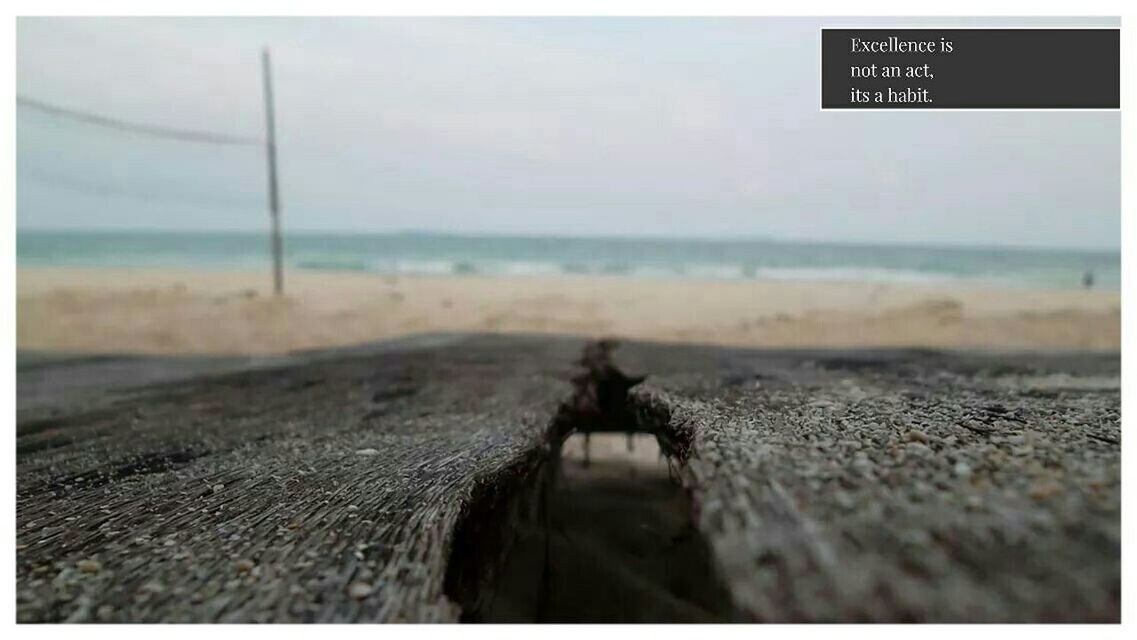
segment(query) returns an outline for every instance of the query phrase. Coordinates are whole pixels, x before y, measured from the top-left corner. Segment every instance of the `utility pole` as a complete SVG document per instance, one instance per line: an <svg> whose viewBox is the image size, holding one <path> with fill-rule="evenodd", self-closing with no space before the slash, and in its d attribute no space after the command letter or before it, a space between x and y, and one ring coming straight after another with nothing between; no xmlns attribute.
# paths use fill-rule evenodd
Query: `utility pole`
<svg viewBox="0 0 1137 640"><path fill-rule="evenodd" d="M280 296L283 292L282 243L280 228L280 205L278 191L274 112L270 56L266 47L262 52L262 61L266 126L266 151L268 167L268 193L271 222L271 245L273 257L273 271L274 293Z"/></svg>

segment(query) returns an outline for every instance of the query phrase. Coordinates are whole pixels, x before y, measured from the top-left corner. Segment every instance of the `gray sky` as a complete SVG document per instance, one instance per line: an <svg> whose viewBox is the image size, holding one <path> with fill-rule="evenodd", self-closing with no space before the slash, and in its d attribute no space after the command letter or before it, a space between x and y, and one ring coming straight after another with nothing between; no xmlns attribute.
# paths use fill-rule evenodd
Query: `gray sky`
<svg viewBox="0 0 1137 640"><path fill-rule="evenodd" d="M17 25L17 90L22 95L61 105L154 124L259 136L263 129L258 49L267 43L273 50L285 226L293 230L389 231L407 229L489 233L762 237L844 241L1030 245L1120 248L1120 112L819 112L819 25L1117 26L1110 20L982 20L770 18L644 19L597 18L545 19L170 19L20 18ZM19 228L263 229L267 223L263 151L158 140L64 121L20 107L17 120L17 219Z"/></svg>

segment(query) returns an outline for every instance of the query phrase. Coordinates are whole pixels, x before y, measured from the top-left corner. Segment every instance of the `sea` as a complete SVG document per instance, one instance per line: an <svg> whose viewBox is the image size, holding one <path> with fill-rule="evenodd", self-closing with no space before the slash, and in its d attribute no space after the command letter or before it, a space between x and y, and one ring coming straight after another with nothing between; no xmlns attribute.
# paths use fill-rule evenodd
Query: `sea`
<svg viewBox="0 0 1137 640"><path fill-rule="evenodd" d="M316 271L339 271L393 274L544 276L592 276L642 278L685 278L727 280L812 280L990 286L1051 289L1082 288L1084 274L1092 272L1095 289L1120 289L1120 252L1112 251L799 242L752 239L690 239L470 235L406 232L398 233L288 233L283 240L286 268ZM266 267L272 263L267 234L247 232L97 232L17 230L17 262L18 266L250 268Z"/></svg>

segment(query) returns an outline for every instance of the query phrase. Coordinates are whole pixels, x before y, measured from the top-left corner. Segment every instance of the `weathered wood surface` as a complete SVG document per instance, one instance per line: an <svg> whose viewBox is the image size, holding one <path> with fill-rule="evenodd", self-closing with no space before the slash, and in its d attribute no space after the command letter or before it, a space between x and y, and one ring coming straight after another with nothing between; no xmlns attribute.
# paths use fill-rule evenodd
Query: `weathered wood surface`
<svg viewBox="0 0 1137 640"><path fill-rule="evenodd" d="M697 492L698 526L709 539L721 571L739 606L762 621L1118 621L1120 617L1120 460L1119 359L1116 355L1016 356L947 355L933 352L781 353L709 352L676 348L661 351L632 348L625 353L636 368L654 373L636 395L642 405L662 407L672 430L693 432L692 452L685 472Z"/></svg>
<svg viewBox="0 0 1137 640"><path fill-rule="evenodd" d="M560 404L568 398L584 341L564 338L471 336L440 338L257 363L253 369L137 387L126 369L110 380L75 384L86 375L62 362L41 368L34 379L19 371L17 490L17 616L23 621L455 621L460 609L443 594L446 569L458 525L474 499L516 482L549 452L547 440ZM673 442L696 507L695 522L711 546L722 579L739 609L755 620L906 620L973 621L1118 620L1120 615L1120 479L1119 359L1118 355L988 356L926 352L790 352L626 344L614 356L624 371L649 377L630 394L640 425Z"/></svg>
<svg viewBox="0 0 1137 640"><path fill-rule="evenodd" d="M29 409L18 424L17 536L18 612L19 620L204 621L453 620L458 612L442 595L447 546L462 506L478 482L489 482L540 443L564 390L580 345L566 342L520 341L436 349L412 349L184 381L89 400L55 415L45 409Z"/></svg>

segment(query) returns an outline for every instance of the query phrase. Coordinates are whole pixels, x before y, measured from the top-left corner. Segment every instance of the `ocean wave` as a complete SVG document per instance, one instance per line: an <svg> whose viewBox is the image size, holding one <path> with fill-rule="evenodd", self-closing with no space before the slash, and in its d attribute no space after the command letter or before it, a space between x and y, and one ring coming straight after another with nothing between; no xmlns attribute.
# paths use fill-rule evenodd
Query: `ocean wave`
<svg viewBox="0 0 1137 640"><path fill-rule="evenodd" d="M685 267L685 274L689 277L701 279L722 280L734 280L744 278L745 270L743 265L731 264L693 264Z"/></svg>
<svg viewBox="0 0 1137 640"><path fill-rule="evenodd" d="M369 266L366 261L360 260L313 259L305 260L295 260L295 266L300 269L309 270L355 271L370 271Z"/></svg>
<svg viewBox="0 0 1137 640"><path fill-rule="evenodd" d="M1049 274L976 272L962 273L943 270L857 266L796 267L790 266L761 266L753 263L679 262L665 263L661 262L520 260L459 258L370 260L358 258L339 258L328 256L314 256L290 260L290 265L303 270L369 272L390 275L547 277L582 277L665 279L690 279L724 281L804 281L863 282L887 284L978 284L1000 286L1044 286L1056 277Z"/></svg>
<svg viewBox="0 0 1137 640"><path fill-rule="evenodd" d="M967 276L942 272L924 271L904 269L873 267L756 267L753 272L753 278L771 280L864 282L899 283L941 283L967 279Z"/></svg>

